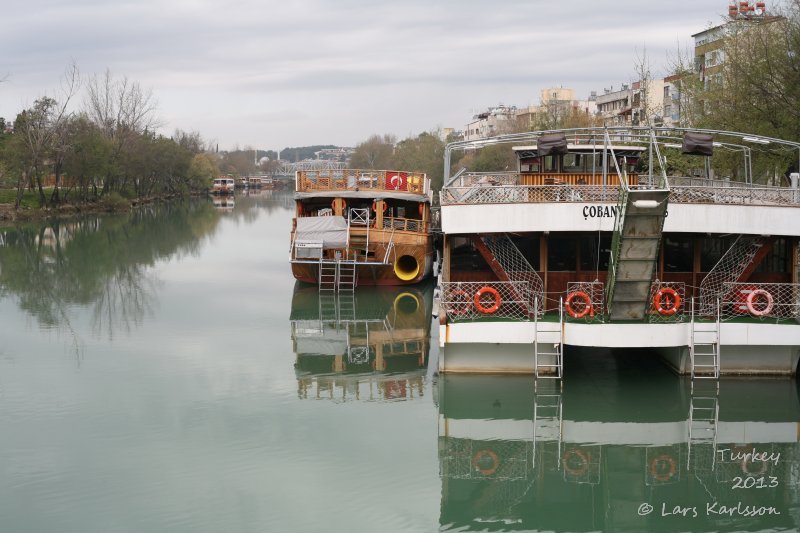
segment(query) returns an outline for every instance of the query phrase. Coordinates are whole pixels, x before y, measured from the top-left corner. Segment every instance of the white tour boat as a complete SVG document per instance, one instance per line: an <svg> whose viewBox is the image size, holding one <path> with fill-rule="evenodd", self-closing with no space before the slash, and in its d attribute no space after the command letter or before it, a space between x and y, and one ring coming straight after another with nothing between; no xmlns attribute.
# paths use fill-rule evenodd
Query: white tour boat
<svg viewBox="0 0 800 533"><path fill-rule="evenodd" d="M445 155L445 185L440 195L443 256L440 290L440 372L502 372L562 376L564 347L639 348L656 351L680 373L709 377L730 374L795 374L800 353L800 300L798 240L800 234L799 143L733 132L645 127L576 129L524 133L448 144ZM518 163L515 171L451 173L455 153L473 156L479 149L505 144Z"/></svg>

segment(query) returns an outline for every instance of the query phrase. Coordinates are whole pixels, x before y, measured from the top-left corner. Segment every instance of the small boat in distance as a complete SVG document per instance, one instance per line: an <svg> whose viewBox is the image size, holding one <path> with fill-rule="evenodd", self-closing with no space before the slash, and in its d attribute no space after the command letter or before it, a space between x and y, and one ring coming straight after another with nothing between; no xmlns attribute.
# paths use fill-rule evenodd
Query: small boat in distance
<svg viewBox="0 0 800 533"><path fill-rule="evenodd" d="M296 175L295 196L296 211L291 233L290 260L294 277L304 282L320 284L320 288L337 290L341 287L351 289L357 285L400 285L417 283L431 275L434 255L431 227L431 193L429 179L422 173L400 171L339 169L298 171Z"/></svg>
<svg viewBox="0 0 800 533"><path fill-rule="evenodd" d="M211 192L215 195L233 195L235 188L235 182L234 178L222 176L215 179L213 183Z"/></svg>

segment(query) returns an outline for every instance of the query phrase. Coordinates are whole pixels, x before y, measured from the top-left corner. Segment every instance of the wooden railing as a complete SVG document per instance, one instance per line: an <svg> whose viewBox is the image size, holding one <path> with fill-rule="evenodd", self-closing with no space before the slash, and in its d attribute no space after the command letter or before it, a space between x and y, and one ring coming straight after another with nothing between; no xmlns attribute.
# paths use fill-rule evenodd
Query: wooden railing
<svg viewBox="0 0 800 533"><path fill-rule="evenodd" d="M429 190L429 181L424 173L383 170L363 170L344 169L340 170L320 170L298 171L296 175L296 187L298 192L329 191L371 191L406 192L420 194L426 194Z"/></svg>

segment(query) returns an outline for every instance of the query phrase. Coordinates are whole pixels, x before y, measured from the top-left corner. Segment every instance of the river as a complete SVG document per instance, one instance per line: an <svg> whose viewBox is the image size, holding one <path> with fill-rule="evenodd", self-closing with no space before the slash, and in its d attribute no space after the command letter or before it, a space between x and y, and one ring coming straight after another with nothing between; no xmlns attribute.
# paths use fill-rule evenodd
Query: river
<svg viewBox="0 0 800 533"><path fill-rule="evenodd" d="M290 193L265 191L228 202L194 201L147 207L129 214L36 223L0 230L0 530L13 532L420 531L791 531L800 528L800 403L795 379L729 379L693 383L628 350L596 356L567 351L564 383L526 377L437 375L438 331L431 317L433 287L357 289L355 296L320 297L315 288L294 283L288 264L288 241L293 211Z"/></svg>

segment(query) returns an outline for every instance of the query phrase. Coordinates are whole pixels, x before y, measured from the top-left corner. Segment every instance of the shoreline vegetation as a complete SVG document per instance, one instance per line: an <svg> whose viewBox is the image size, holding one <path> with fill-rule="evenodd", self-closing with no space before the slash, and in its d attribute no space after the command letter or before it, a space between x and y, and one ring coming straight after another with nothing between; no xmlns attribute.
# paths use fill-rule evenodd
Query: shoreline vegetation
<svg viewBox="0 0 800 533"><path fill-rule="evenodd" d="M32 222L57 218L64 219L85 214L120 213L130 212L140 207L190 198L203 198L209 195L208 190L196 191L189 193L170 193L158 194L144 197L126 198L116 193L109 194L94 201L77 202L73 203L66 201L55 206L41 207L37 206L38 198L37 193L27 190L18 209L13 201L8 201L9 194L13 198L17 195L15 190L0 190L0 229L14 226L19 223Z"/></svg>

